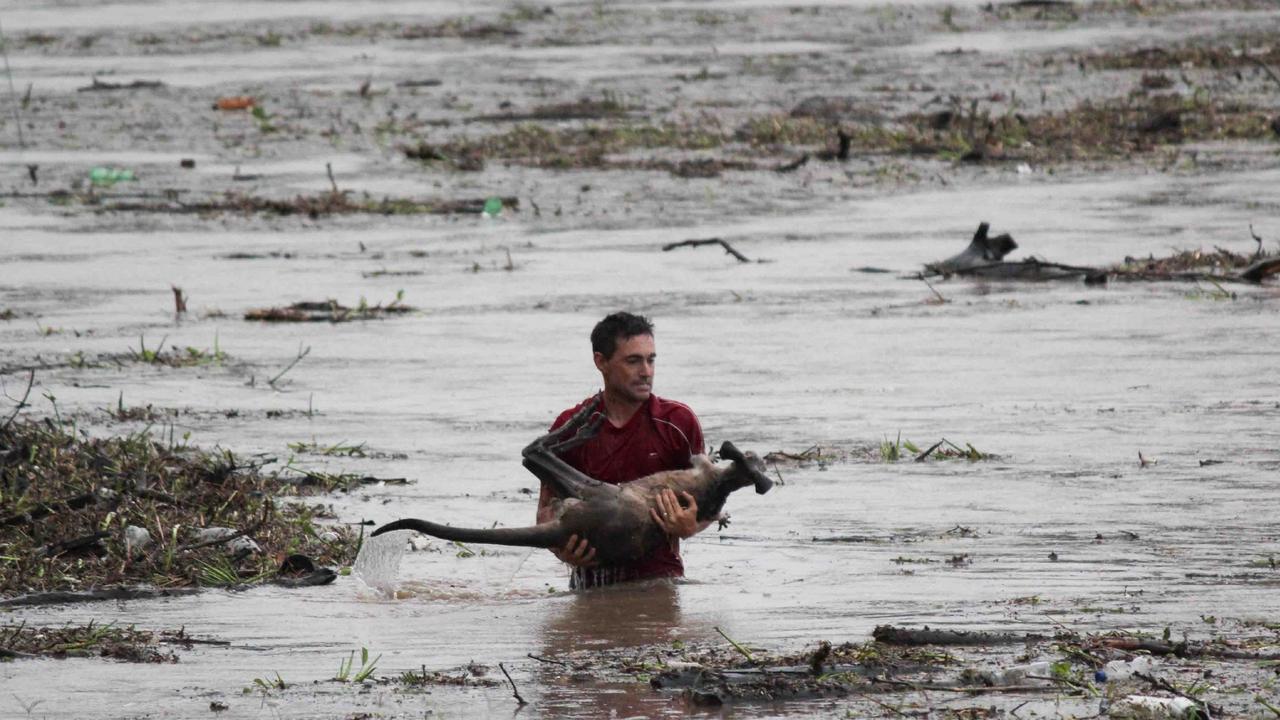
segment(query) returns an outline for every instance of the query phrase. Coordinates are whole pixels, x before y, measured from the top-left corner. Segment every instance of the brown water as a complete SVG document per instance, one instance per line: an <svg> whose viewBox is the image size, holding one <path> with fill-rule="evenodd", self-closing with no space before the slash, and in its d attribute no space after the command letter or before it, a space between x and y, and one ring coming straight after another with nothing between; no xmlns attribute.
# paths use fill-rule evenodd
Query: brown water
<svg viewBox="0 0 1280 720"><path fill-rule="evenodd" d="M518 449L597 385L586 336L596 319L617 308L639 309L656 319L661 362L656 391L695 407L710 443L798 453L816 444L848 457L823 466L779 466L784 481L765 497L741 492L728 503L734 524L686 543L687 580L674 585L572 594L550 553L498 549L470 558L441 543L403 557L394 600L347 575L328 588L205 593L195 598L14 610L6 623L118 622L230 640L231 647L196 647L174 665L147 667L83 660L0 663L0 717L204 717L212 700L231 705L220 717L490 717L516 711L510 688L443 688L415 694L326 682L352 649L380 653L379 676L411 670L505 664L527 701L523 718L684 715L680 700L636 685L583 682L526 654L555 658L590 649L721 641L716 626L740 641L775 648L864 639L877 623L1027 630L1137 628L1206 632L1199 616L1276 618L1279 575L1264 563L1280 549L1278 340L1280 289L1179 284L936 284L946 303L905 275L961 249L980 219L1015 235L1025 255L1084 265L1190 247L1250 249L1249 224L1274 247L1279 176L1272 146L1212 145L1162 171L1144 165L1064 170L930 166L935 179L884 181L897 165L882 158L696 181L656 173L554 172L492 166L482 174L433 174L403 160L365 128L336 147L314 137L224 147L231 119L188 119L217 95L253 91L319 110L296 121L319 124L360 81L447 77L440 94L390 94L349 112L363 119L415 109L444 116L491 111L499 98L575 97L618 86L641 104L666 93L676 72L727 71L733 76L672 95L672 112L716 96L730 99L726 114L789 104L818 89L856 94L895 72L975 84L1010 75L1032 49L1083 47L1180 33L1187 16L986 29L970 10L958 15L974 32L952 33L936 25L940 6L828 6L796 13L786 2L556 5L554 17L514 40L378 42L321 37L248 50L235 37L423 12L414 22L511 11L510 5L374 3L70 4L46 2L0 12L5 34L104 32L89 51L10 45L18 92L30 81L39 102L23 149L6 120L0 157L5 188L25 189L25 163L41 165L41 187L59 187L103 162L135 167L143 180L122 190L223 190L234 167L264 176L254 189L288 193L327 190L326 161L345 187L380 194L468 197L518 194L523 210L498 217L278 219L97 215L11 198L0 210L0 306L21 314L0 324L0 378L11 395L26 376L16 368L165 342L226 351L226 364L202 368L41 369L37 386L93 434L131 431L97 410L117 403L184 409L174 431L197 445L290 458L289 442L365 444L366 458L296 457L298 464L416 480L334 499L344 521L418 516L477 526L531 522L537 483L519 466ZM244 310L302 300L389 302L399 290L421 313L382 322L269 326L240 321ZM901 436L924 448L943 437L994 455L984 462L881 463L878 444ZM104 68L113 80L162 79L171 86L158 98L74 93ZM658 250L664 242L721 236L758 263L740 264L715 249ZM839 712L838 706L796 705L727 709L736 718ZM745 58L781 58L786 75L744 72ZM266 384L302 347L312 348L276 391ZM191 314L174 322L170 283L188 292ZM1276 13L1212 15L1225 31ZM128 38L149 32L172 40L156 55ZM968 43L982 50L977 60L932 51ZM264 694L253 683L280 674L290 687ZM577 26L579 40L556 46L538 41ZM172 37L217 34L233 37L184 46ZM226 260L234 252L293 254L288 258ZM851 61L865 67L846 89L837 84ZM457 95L476 107L441 109L444 95ZM1093 712L1042 702L1038 713ZM1107 90L1085 83L1065 93L1075 98ZM196 157L196 171L179 171L177 157ZM53 125L59 111L73 120L70 133Z"/></svg>

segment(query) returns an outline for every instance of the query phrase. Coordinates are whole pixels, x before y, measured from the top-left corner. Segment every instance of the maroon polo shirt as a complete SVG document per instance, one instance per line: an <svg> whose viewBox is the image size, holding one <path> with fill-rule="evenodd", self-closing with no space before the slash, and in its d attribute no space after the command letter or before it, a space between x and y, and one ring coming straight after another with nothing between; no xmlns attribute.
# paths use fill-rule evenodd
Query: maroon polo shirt
<svg viewBox="0 0 1280 720"><path fill-rule="evenodd" d="M652 395L621 428L606 420L595 437L561 456L567 463L590 477L612 484L623 484L658 472L691 468L691 456L705 452L703 434L697 417L687 405ZM683 564L679 552L679 540L674 540L667 546L662 546L649 557L637 563L611 568L599 567L583 571L575 579L575 586L587 587L621 581L683 576ZM554 431L594 398L590 398L560 414L551 427ZM603 413L603 399L599 399L598 408Z"/></svg>

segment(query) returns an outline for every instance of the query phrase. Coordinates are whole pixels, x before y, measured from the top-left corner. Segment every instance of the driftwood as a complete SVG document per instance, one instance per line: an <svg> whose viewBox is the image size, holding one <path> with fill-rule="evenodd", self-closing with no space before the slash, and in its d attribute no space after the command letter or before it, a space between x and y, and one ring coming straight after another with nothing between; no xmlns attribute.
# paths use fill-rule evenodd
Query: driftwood
<svg viewBox="0 0 1280 720"><path fill-rule="evenodd" d="M1275 274L1280 273L1280 257L1259 260L1251 265L1247 268L1239 273L1239 277L1247 282L1260 283L1266 278Z"/></svg>
<svg viewBox="0 0 1280 720"><path fill-rule="evenodd" d="M1255 652L1208 643L1172 643L1133 637L1101 637L1092 640L1085 645L1096 647L1103 647L1131 652L1145 652L1155 656L1173 656L1181 658L1212 657L1227 659L1274 661L1280 660L1280 654Z"/></svg>
<svg viewBox="0 0 1280 720"><path fill-rule="evenodd" d="M782 173L788 173L796 170L807 163L811 157L807 153L794 160L775 167L773 168L775 172Z"/></svg>
<svg viewBox="0 0 1280 720"><path fill-rule="evenodd" d="M731 255L741 262L746 263L752 262L751 260L732 247L728 242L720 238L708 238L704 239L690 239L668 244L662 247L662 251L669 251L681 247L695 247L711 245L719 245L724 248L727 254Z"/></svg>
<svg viewBox="0 0 1280 720"><path fill-rule="evenodd" d="M902 628L889 625L881 625L874 629L872 635L875 640L884 644L913 646L922 645L944 645L975 646L1013 644L1046 640L1046 636L1030 634L998 633L958 630L935 630L927 626L921 629Z"/></svg>
<svg viewBox="0 0 1280 720"><path fill-rule="evenodd" d="M12 515L0 519L0 528L13 525L28 524L63 510L77 510L93 504L99 500L99 494L91 492L75 496L53 503L41 503L25 512Z"/></svg>
<svg viewBox="0 0 1280 720"><path fill-rule="evenodd" d="M136 80L130 83L124 83L104 82L94 77L91 85L78 88L77 92L102 91L131 90L138 89L156 89L164 87L164 83L159 81L150 81Z"/></svg>
<svg viewBox="0 0 1280 720"><path fill-rule="evenodd" d="M305 301L282 307L251 309L245 313L244 320L271 322L340 322L375 319L395 314L402 314L414 312L416 308L401 304L394 304L349 308L329 299L329 301Z"/></svg>
<svg viewBox="0 0 1280 720"><path fill-rule="evenodd" d="M1260 248L1249 263L1249 258L1222 248L1216 248L1212 254L1195 251L1179 252L1167 258L1151 258L1145 261L1127 257L1123 265L1108 267L1078 266L1045 261L1034 257L1015 262L1003 260L1006 255L1018 246L1009 234L988 236L989 224L982 221L966 250L943 261L926 264L924 271L913 277L920 279L936 276L952 276L1011 281L1041 281L1083 279L1086 284L1104 284L1110 279L1133 281L1204 281L1216 284L1229 283L1259 284L1269 277L1280 273L1280 257L1265 255ZM1261 244L1261 239L1254 234L1253 238Z"/></svg>
<svg viewBox="0 0 1280 720"><path fill-rule="evenodd" d="M50 557L55 557L63 554L84 551L90 551L96 553L105 553L105 549L101 545L101 541L111 536L109 532L102 531L92 533L51 544L45 548L45 556Z"/></svg>
<svg viewBox="0 0 1280 720"><path fill-rule="evenodd" d="M9 599L0 600L0 607L18 607L77 603L107 600L123 600L150 599L183 596L197 593L201 588L177 588L165 589L134 587L122 587L78 592L63 591L28 594Z"/></svg>
<svg viewBox="0 0 1280 720"><path fill-rule="evenodd" d="M1004 233L993 237L988 235L990 225L986 222L981 222L968 247L960 253L940 262L926 265L926 272L933 275L948 275L978 267L989 267L994 264L999 264L1003 257L1019 246L1008 233Z"/></svg>

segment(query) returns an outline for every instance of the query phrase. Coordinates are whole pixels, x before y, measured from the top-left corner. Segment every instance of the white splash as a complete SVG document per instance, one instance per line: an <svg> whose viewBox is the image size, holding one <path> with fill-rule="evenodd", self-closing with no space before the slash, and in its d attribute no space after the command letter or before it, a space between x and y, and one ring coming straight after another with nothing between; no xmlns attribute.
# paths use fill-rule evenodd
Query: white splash
<svg viewBox="0 0 1280 720"><path fill-rule="evenodd" d="M397 578L400 564L406 550L409 531L393 531L374 537L365 537L353 567L354 574L368 587L387 597L393 597L397 586Z"/></svg>

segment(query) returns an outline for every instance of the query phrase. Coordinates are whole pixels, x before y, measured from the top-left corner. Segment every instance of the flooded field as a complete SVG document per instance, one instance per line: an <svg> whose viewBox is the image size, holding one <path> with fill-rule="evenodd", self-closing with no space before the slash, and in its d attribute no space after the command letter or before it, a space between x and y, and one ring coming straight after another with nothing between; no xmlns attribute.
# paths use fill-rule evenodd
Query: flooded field
<svg viewBox="0 0 1280 720"><path fill-rule="evenodd" d="M408 479L319 498L344 525L414 516L479 527L531 524L538 490L518 451L599 384L586 336L600 316L626 308L654 319L661 362L655 392L693 406L713 446L725 440L773 457L774 491L730 498L731 525L684 543L687 578L677 584L569 593L565 569L548 552L424 543L404 555L390 594L344 572L327 587L208 590L193 596L0 609L3 625L129 624L230 643L173 647L179 662L146 666L88 657L0 662L0 716L45 718L620 717L1096 716L1099 698L1050 690L1021 695L899 692L699 708L679 691L651 689L645 672L617 672L618 656L660 660L730 645L796 654L822 641L864 643L878 625L1031 633L1133 631L1276 650L1280 613L1280 388L1280 284L1206 281L1036 283L917 278L924 266L961 252L981 220L1018 241L1012 256L1099 267L1181 251L1280 252L1280 9L1272 2L969 5L758 1L617 3L47 2L0 9L13 84L0 129L0 424L35 376L25 417L67 421L94 438L136 433L311 470ZM1203 698L1237 718L1280 716L1273 662L1218 667ZM248 311L329 299L348 307L406 304L413 312L354 322L247 322ZM372 683L332 680L363 647L377 660ZM162 344L205 359L181 368L136 360ZM1012 665L1016 652L967 655L948 668ZM913 459L942 438L979 459ZM663 248L664 244L721 237L751 263L712 247ZM138 179L93 185L93 166L128 168ZM212 110L218 97L253 96L258 112ZM112 411L153 406L151 422ZM836 160L840 131L852 138L848 157ZM182 289L188 311L175 315L173 286ZM499 213L479 212L488 198L507 199Z"/></svg>

